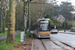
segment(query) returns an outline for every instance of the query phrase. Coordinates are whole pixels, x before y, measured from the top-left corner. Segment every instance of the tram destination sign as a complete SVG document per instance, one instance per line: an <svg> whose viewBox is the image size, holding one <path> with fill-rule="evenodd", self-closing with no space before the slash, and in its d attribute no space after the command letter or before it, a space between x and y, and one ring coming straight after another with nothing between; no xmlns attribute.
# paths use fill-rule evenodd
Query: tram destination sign
<svg viewBox="0 0 75 50"><path fill-rule="evenodd" d="M40 21L40 23L48 23L48 21Z"/></svg>

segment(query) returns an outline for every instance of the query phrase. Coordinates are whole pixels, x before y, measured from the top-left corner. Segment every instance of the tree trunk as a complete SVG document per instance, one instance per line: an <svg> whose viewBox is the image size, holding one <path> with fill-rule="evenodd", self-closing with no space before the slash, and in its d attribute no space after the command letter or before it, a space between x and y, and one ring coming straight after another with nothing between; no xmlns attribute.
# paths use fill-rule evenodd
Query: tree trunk
<svg viewBox="0 0 75 50"><path fill-rule="evenodd" d="M0 9L0 34L1 32L1 7Z"/></svg>
<svg viewBox="0 0 75 50"><path fill-rule="evenodd" d="M23 11L23 15L22 19L23 19L21 23L22 24L21 27L21 31L24 31L24 21L25 9L25 3L24 1Z"/></svg>
<svg viewBox="0 0 75 50"><path fill-rule="evenodd" d="M25 16L26 14L25 19L25 29L27 29L27 22L28 18L27 20L28 14L28 3L26 3L25 10Z"/></svg>
<svg viewBox="0 0 75 50"><path fill-rule="evenodd" d="M10 43L15 42L15 0L9 0L9 11L8 24L8 31L7 38L7 42L12 42Z"/></svg>
<svg viewBox="0 0 75 50"><path fill-rule="evenodd" d="M3 32L3 19L2 21L3 17L2 19L3 15L3 8L2 10L3 3L2 5L3 1L1 0L1 32Z"/></svg>
<svg viewBox="0 0 75 50"><path fill-rule="evenodd" d="M2 10L1 15L1 32L3 32L3 9L0 10Z"/></svg>
<svg viewBox="0 0 75 50"><path fill-rule="evenodd" d="M0 9L2 10L1 15L1 32L5 32L5 9Z"/></svg>
<svg viewBox="0 0 75 50"><path fill-rule="evenodd" d="M7 11L5 9L5 20L4 23L5 21L4 25L6 29L6 17ZM5 29L5 31L6 31L6 30Z"/></svg>
<svg viewBox="0 0 75 50"><path fill-rule="evenodd" d="M18 15L16 15L16 31L18 31Z"/></svg>
<svg viewBox="0 0 75 50"><path fill-rule="evenodd" d="M6 31L5 30L5 17L4 13L5 15L5 10L3 8L2 13L2 26L1 24L2 28L2 32Z"/></svg>
<svg viewBox="0 0 75 50"><path fill-rule="evenodd" d="M25 2L24 3L23 12L24 10L23 15L25 15L25 31L27 28L27 23L28 11L28 4L29 3ZM24 31L24 17L23 17L22 28L21 26L21 31Z"/></svg>

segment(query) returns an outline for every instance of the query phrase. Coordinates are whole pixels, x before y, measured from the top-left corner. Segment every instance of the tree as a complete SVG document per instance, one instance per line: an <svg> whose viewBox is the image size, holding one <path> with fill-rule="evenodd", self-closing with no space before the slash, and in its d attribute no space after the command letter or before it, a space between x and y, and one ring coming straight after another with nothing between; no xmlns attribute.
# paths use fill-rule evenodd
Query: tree
<svg viewBox="0 0 75 50"><path fill-rule="evenodd" d="M0 9L0 34L1 32L1 7Z"/></svg>
<svg viewBox="0 0 75 50"><path fill-rule="evenodd" d="M59 6L58 5L54 5L54 16L57 16L59 13Z"/></svg>
<svg viewBox="0 0 75 50"><path fill-rule="evenodd" d="M66 30L67 28L68 30L69 26L67 21L65 21L62 23L62 27L64 30L64 26Z"/></svg>
<svg viewBox="0 0 75 50"><path fill-rule="evenodd" d="M25 17L25 30L27 28L27 24L28 12L28 1L22 0L24 5L23 6L23 17L22 24L21 31L24 31L24 15Z"/></svg>
<svg viewBox="0 0 75 50"><path fill-rule="evenodd" d="M30 9L31 21L31 27L33 24L34 23L39 19L42 18L47 15L50 14L52 16L54 16L54 9L53 4L49 3L47 3L47 0L32 0L34 1L30 3Z"/></svg>
<svg viewBox="0 0 75 50"><path fill-rule="evenodd" d="M12 42L10 43L15 42L15 0L9 0L9 14L8 21L9 19L8 24L8 31L7 38L7 42Z"/></svg>
<svg viewBox="0 0 75 50"><path fill-rule="evenodd" d="M50 2L49 4L45 4L44 7L43 17L44 16L45 16L49 14L50 16L54 16L54 7Z"/></svg>
<svg viewBox="0 0 75 50"><path fill-rule="evenodd" d="M16 11L15 9L16 13L16 17L15 15L16 20L15 23L16 21L15 28L16 32L19 28L20 31L21 29L22 24L21 24L23 21L23 10L24 2L23 4L22 0L16 0Z"/></svg>
<svg viewBox="0 0 75 50"><path fill-rule="evenodd" d="M57 25L58 27L59 23L53 16L50 16L49 14L44 17L45 18L49 18L51 23L51 28L54 28L54 25Z"/></svg>
<svg viewBox="0 0 75 50"><path fill-rule="evenodd" d="M3 31L4 33L7 22L7 18L5 17L9 14L7 14L9 6L8 8L8 0L0 0L0 4L1 12L1 28L0 29L2 33ZM3 27L3 25L4 25L4 26Z"/></svg>
<svg viewBox="0 0 75 50"><path fill-rule="evenodd" d="M72 3L66 2L62 2L60 6L60 12L58 12L66 18L66 20L72 20L72 15L71 11L75 10L74 9L72 5L70 4Z"/></svg>

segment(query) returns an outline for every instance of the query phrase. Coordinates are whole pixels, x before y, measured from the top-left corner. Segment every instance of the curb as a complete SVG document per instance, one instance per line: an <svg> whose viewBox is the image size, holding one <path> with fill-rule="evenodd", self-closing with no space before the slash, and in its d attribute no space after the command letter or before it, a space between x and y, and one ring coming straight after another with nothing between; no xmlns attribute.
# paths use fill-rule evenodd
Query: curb
<svg viewBox="0 0 75 50"><path fill-rule="evenodd" d="M33 38L32 43L31 50L33 50L33 43L34 39Z"/></svg>

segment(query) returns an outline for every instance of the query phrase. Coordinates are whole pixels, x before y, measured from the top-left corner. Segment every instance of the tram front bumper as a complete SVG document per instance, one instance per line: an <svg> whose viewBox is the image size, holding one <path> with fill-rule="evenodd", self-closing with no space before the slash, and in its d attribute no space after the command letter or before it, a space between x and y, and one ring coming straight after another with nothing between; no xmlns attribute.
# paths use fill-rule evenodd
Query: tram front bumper
<svg viewBox="0 0 75 50"><path fill-rule="evenodd" d="M38 38L50 38L50 34L46 35L42 35L38 34Z"/></svg>

